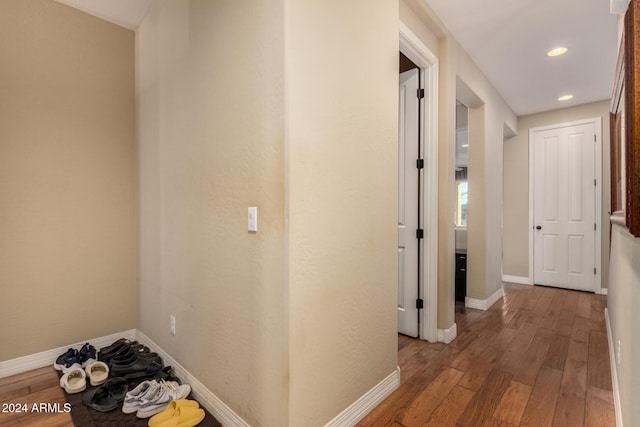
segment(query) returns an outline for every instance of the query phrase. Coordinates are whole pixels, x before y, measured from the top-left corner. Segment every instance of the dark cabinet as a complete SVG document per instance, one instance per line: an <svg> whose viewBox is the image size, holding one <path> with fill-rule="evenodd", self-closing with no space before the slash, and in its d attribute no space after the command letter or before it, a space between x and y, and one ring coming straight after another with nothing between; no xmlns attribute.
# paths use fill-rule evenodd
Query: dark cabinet
<svg viewBox="0 0 640 427"><path fill-rule="evenodd" d="M455 279L455 297L456 301L460 301L464 302L466 295L466 282L467 254L458 252L456 254Z"/></svg>

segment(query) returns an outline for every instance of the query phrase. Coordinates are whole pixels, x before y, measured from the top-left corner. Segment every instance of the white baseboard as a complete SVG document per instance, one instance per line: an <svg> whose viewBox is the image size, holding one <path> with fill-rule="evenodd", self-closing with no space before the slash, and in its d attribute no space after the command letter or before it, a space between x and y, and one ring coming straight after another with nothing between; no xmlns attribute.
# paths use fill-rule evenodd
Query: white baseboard
<svg viewBox="0 0 640 427"><path fill-rule="evenodd" d="M528 285L533 285L528 277L518 276L507 275L503 275L502 277L502 281L510 283Z"/></svg>
<svg viewBox="0 0 640 427"><path fill-rule="evenodd" d="M249 424L245 421L213 393L200 382L165 351L162 349L141 331L136 331L136 339L140 342L146 345L159 354L162 358L165 366L172 366L176 376L186 383L190 385L193 394L203 408L204 406L223 426L244 427L249 427Z"/></svg>
<svg viewBox="0 0 640 427"><path fill-rule="evenodd" d="M400 386L400 369L398 366L395 371L390 374L362 396L332 420L324 426L326 427L341 427L354 426L394 391Z"/></svg>
<svg viewBox="0 0 640 427"><path fill-rule="evenodd" d="M438 329L438 342L442 342L446 344L447 344L453 341L457 336L457 325L455 322L450 328L446 329Z"/></svg>
<svg viewBox="0 0 640 427"><path fill-rule="evenodd" d="M615 349L608 311L606 307L604 311L608 341L610 365L612 380L613 395L616 420L616 427L623 427L622 414L621 408L619 387L617 371L617 367Z"/></svg>
<svg viewBox="0 0 640 427"><path fill-rule="evenodd" d="M49 350L18 358L0 362L0 378L7 377L43 367L48 365L52 366L58 356L67 351L70 347L79 349L83 345L88 342L98 349L109 345L119 338L126 338L132 340L135 338L135 329L97 338L86 340L73 344Z"/></svg>
<svg viewBox="0 0 640 427"><path fill-rule="evenodd" d="M608 295L608 288L601 288L599 292L597 292L601 295Z"/></svg>
<svg viewBox="0 0 640 427"><path fill-rule="evenodd" d="M504 293L502 286L488 298L487 300L482 300L466 297L465 300L465 307L470 308L486 311L501 298L503 297Z"/></svg>

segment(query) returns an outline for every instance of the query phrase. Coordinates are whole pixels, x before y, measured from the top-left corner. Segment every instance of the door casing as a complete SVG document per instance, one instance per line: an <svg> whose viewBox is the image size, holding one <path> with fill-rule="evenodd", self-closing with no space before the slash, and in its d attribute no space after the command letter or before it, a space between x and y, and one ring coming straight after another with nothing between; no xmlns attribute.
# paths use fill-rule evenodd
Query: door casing
<svg viewBox="0 0 640 427"><path fill-rule="evenodd" d="M420 321L419 338L434 342L438 342L437 315L437 279L438 257L437 247L438 237L437 209L438 203L438 187L437 183L438 165L438 148L437 144L438 122L438 59L404 23L400 22L399 27L399 50L420 68L420 80L424 82L425 96L421 101L420 136L420 143L422 155L425 164L421 179L421 215L420 222L424 230L424 237L421 241L421 277L419 285L420 296L424 301L424 306L419 315Z"/></svg>

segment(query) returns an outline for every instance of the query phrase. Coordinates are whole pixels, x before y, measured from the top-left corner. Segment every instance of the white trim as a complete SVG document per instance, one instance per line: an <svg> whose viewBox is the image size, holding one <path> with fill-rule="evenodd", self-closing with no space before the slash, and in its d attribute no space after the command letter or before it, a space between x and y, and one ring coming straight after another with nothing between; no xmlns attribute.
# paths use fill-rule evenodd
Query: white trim
<svg viewBox="0 0 640 427"><path fill-rule="evenodd" d="M70 347L79 349L82 345L88 342L98 349L109 345L119 338L126 338L132 341L135 337L135 328L127 331L87 340L33 354L1 362L0 363L0 378L11 376L47 366L52 366L58 356L67 351Z"/></svg>
<svg viewBox="0 0 640 427"><path fill-rule="evenodd" d="M595 196L596 200L595 215L596 224L595 245L595 265L596 271L594 287L595 294L602 294L602 207L602 183L603 179L602 166L602 117L592 118L595 123L596 146L595 151L595 166L596 192Z"/></svg>
<svg viewBox="0 0 640 427"><path fill-rule="evenodd" d="M438 342L442 342L446 344L448 344L454 340L457 336L457 325L455 322L450 328L446 329L438 329Z"/></svg>
<svg viewBox="0 0 640 427"><path fill-rule="evenodd" d="M605 307L604 312L608 341L610 365L612 380L613 395L616 421L616 427L623 427L622 411L621 407L619 386L618 379L615 349L608 311Z"/></svg>
<svg viewBox="0 0 640 427"><path fill-rule="evenodd" d="M172 357L168 353L162 349L141 331L136 331L136 339L151 348L161 356L166 366L172 366L176 376L186 383L190 385L194 396L222 425L227 426L249 427L249 424L245 421L221 400L212 392L208 389Z"/></svg>
<svg viewBox="0 0 640 427"><path fill-rule="evenodd" d="M602 258L601 254L602 246L602 135L602 117L592 118L537 127L529 129L529 238L529 279L531 284L535 283L534 274L534 183L535 178L534 173L534 146L533 142L536 132L560 128L593 123L596 136L595 159L595 180L596 178L595 211L596 230L595 237L595 262L596 274L594 280L594 285L593 292L597 294L601 294L602 276Z"/></svg>
<svg viewBox="0 0 640 427"><path fill-rule="evenodd" d="M421 79L424 83L425 93L425 98L421 100L421 106L422 116L420 121L421 131L421 145L425 165L422 176L421 210L422 214L421 223L425 231L425 236L422 242L422 258L421 263L422 279L419 285L420 294L425 302L425 307L419 314L422 327L419 332L420 338L433 342L438 340L437 320L438 234L438 214L437 210L438 202L438 141L437 137L438 129L438 78L439 60L406 25L399 22L399 50L421 68L420 73Z"/></svg>
<svg viewBox="0 0 640 427"><path fill-rule="evenodd" d="M533 283L531 282L529 277L506 275L504 275L503 273L502 280L504 282L527 285L533 285Z"/></svg>
<svg viewBox="0 0 640 427"><path fill-rule="evenodd" d="M529 245L528 276L530 283L535 284L534 265L534 249L535 251L534 242L534 195L535 187L534 183L535 179L534 166L534 160L535 148L532 142L534 137L534 129L529 128L529 138L528 142L529 148L529 159L528 163L529 169L529 175L528 179L529 187L529 237Z"/></svg>
<svg viewBox="0 0 640 427"><path fill-rule="evenodd" d="M486 311L501 298L503 297L504 293L503 287L501 285L500 288L493 293L490 297L484 300L477 299L466 297L465 300L465 307Z"/></svg>
<svg viewBox="0 0 640 427"><path fill-rule="evenodd" d="M400 368L398 367L393 372L377 384L332 420L325 425L325 427L341 427L354 426L394 391L400 386Z"/></svg>
<svg viewBox="0 0 640 427"><path fill-rule="evenodd" d="M608 295L608 288L602 288L601 286L599 294L602 295Z"/></svg>

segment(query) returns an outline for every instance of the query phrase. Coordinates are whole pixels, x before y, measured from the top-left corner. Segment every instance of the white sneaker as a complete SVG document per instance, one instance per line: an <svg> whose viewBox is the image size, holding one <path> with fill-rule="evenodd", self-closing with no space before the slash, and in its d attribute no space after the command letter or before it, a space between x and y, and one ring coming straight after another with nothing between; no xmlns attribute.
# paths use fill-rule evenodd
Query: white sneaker
<svg viewBox="0 0 640 427"><path fill-rule="evenodd" d="M162 390L161 389L160 384L153 380L148 380L142 382L136 387L125 395L122 410L123 413L128 414L136 412L142 404L147 402Z"/></svg>
<svg viewBox="0 0 640 427"><path fill-rule="evenodd" d="M168 406L171 401L176 400L183 399L187 397L192 390L188 384L179 385L177 382L171 381L160 383L161 391L155 395L152 399L140 405L136 415L139 418L148 418L163 411Z"/></svg>

